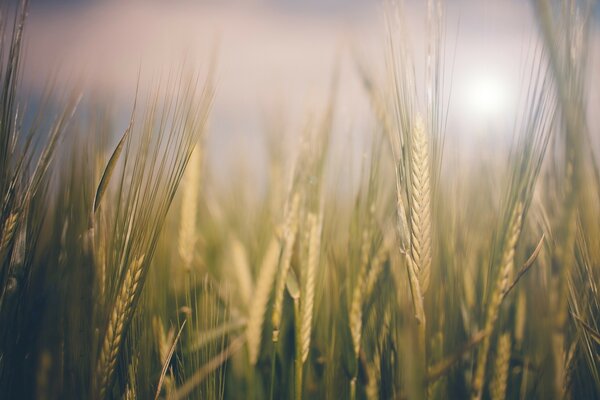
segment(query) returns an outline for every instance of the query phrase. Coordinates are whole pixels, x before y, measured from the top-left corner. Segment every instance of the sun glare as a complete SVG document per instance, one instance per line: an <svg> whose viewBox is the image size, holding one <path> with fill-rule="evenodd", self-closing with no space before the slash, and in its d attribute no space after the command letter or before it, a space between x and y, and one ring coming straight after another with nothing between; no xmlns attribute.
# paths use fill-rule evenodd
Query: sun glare
<svg viewBox="0 0 600 400"><path fill-rule="evenodd" d="M500 74L485 73L469 77L465 90L465 96L466 110L470 117L478 119L486 123L492 123L504 118L508 110L509 94L507 83Z"/></svg>

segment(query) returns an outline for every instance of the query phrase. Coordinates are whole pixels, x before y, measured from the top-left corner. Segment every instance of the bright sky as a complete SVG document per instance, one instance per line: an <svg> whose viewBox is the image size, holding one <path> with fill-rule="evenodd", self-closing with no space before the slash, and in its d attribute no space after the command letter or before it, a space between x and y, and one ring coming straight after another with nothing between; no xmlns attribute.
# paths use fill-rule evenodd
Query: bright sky
<svg viewBox="0 0 600 400"><path fill-rule="evenodd" d="M260 154L262 147L261 133L269 117L283 110L295 134L308 114L318 112L327 99L330 79L336 59L340 60L341 72L337 126L343 141L355 140L362 134L367 134L371 122L368 101L356 77L353 54L360 53L371 70L379 73L384 70L386 36L384 28L382 2L363 0L308 0L221 1L181 0L168 1L68 0L32 0L28 29L24 83L28 88L41 89L50 73L54 73L59 82L73 83L82 79L90 90L111 96L128 114L139 66L147 76L159 76L185 59L205 69L212 46L218 40L218 89L212 117L209 155L214 159L236 158L240 152ZM524 61L536 38L535 25L529 3L522 0L447 1L447 31L446 44L448 76L452 72L452 94L449 116L449 134L455 132L476 137L483 132L510 137ZM405 1L405 16L415 56L422 56L425 31L424 1Z"/></svg>

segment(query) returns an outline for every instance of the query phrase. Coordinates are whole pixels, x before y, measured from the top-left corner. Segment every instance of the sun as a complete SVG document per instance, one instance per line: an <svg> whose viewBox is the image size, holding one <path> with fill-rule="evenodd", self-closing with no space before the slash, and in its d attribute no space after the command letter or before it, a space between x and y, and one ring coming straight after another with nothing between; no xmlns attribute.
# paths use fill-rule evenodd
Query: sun
<svg viewBox="0 0 600 400"><path fill-rule="evenodd" d="M505 118L509 107L509 86L506 80L500 73L486 72L473 74L466 81L465 94L465 99L466 112L469 118L486 123L493 123Z"/></svg>

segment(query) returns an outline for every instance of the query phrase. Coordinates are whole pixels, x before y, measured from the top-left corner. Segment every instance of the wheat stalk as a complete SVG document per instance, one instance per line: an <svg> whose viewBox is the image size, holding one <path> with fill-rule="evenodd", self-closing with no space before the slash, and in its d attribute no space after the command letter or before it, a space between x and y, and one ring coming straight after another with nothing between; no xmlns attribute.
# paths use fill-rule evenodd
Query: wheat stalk
<svg viewBox="0 0 600 400"><path fill-rule="evenodd" d="M527 312L526 307L526 298L524 292L520 291L517 298L516 312L515 319L514 328L514 332L516 348L520 348L523 341L525 330Z"/></svg>
<svg viewBox="0 0 600 400"><path fill-rule="evenodd" d="M277 238L274 237L270 242L262 262L250 308L246 333L249 357L251 365L255 365L257 361L260 347L264 317L267 305L277 270L279 254L279 244Z"/></svg>
<svg viewBox="0 0 600 400"><path fill-rule="evenodd" d="M144 255L134 261L129 267L126 272L124 280L119 291L111 313L98 360L96 368L96 387L99 398L104 398L107 391L112 380L118 354L123 338L124 331L126 323L129 321L135 294L139 287L143 271L143 267Z"/></svg>
<svg viewBox="0 0 600 400"><path fill-rule="evenodd" d="M99 293L99 299L101 304L105 304L106 300L107 276L107 234L106 230L104 226L99 226L99 231L97 237L98 239L97 248L99 250L94 253L97 273L99 277L98 279Z"/></svg>
<svg viewBox="0 0 600 400"><path fill-rule="evenodd" d="M301 290L295 273L293 269L291 269L288 274L286 280L286 289L293 301L294 307L294 311L293 315L294 319L294 368L295 384L294 391L296 400L302 400L303 372L301 326L302 322L301 309Z"/></svg>

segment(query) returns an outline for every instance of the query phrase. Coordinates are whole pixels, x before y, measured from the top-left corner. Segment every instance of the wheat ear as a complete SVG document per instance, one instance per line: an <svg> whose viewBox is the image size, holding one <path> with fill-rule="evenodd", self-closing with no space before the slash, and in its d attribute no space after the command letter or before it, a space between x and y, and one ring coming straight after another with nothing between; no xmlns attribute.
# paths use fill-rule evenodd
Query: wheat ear
<svg viewBox="0 0 600 400"><path fill-rule="evenodd" d="M311 213L308 217L310 230L309 237L308 256L306 272L305 285L302 292L301 309L301 337L302 363L306 362L309 352L311 336L313 313L315 292L316 274L319 263L321 242L322 222L322 216L317 216Z"/></svg>
<svg viewBox="0 0 600 400"><path fill-rule="evenodd" d="M473 383L472 387L473 391L472 399L477 400L481 399L483 388L488 353L490 346L490 336L493 330L498 317L500 306L505 292L509 285L514 268L514 258L516 245L522 228L522 220L523 206L520 201L516 206L512 215L504 244L498 277L489 302L487 308L486 314L485 331L487 335L484 339L478 355L476 370L473 379Z"/></svg>
<svg viewBox="0 0 600 400"><path fill-rule="evenodd" d="M511 339L509 333L505 333L500 336L498 340L497 353L495 363L495 369L493 379L490 388L491 400L504 400L506 396L506 392L509 368L511 349Z"/></svg>
<svg viewBox="0 0 600 400"><path fill-rule="evenodd" d="M238 284L238 289L244 305L250 304L252 298L253 286L251 271L245 246L236 238L232 236L230 247L232 268L233 266L233 272Z"/></svg>
<svg viewBox="0 0 600 400"><path fill-rule="evenodd" d="M369 299L372 295L376 287L377 282L383 271L385 264L389 258L389 252L393 245L394 238L393 234L389 234L385 233L383 242L374 255L370 263L370 267L365 281L364 298Z"/></svg>
<svg viewBox="0 0 600 400"><path fill-rule="evenodd" d="M0 257L9 246L14 236L16 229L18 213L12 212L5 221L0 241Z"/></svg>
<svg viewBox="0 0 600 400"><path fill-rule="evenodd" d="M411 149L410 153L411 169L410 181L411 185L410 192L411 198L410 209L411 255L415 265L422 295L428 290L432 262L431 217L430 161L428 136L421 116L417 115L411 137Z"/></svg>
<svg viewBox="0 0 600 400"><path fill-rule="evenodd" d="M194 257L197 231L196 229L197 211L197 198L199 189L201 161L200 149L196 148L190 157L189 162L184 175L182 187L182 207L181 211L178 241L178 247L180 256L183 262L183 266L187 271L191 268Z"/></svg>
<svg viewBox="0 0 600 400"><path fill-rule="evenodd" d="M279 244L277 238L274 237L269 244L265 255L263 259L256 285L249 313L246 335L250 364L255 365L258 359L262 334L262 329L267 305L277 270L279 254Z"/></svg>
<svg viewBox="0 0 600 400"><path fill-rule="evenodd" d="M100 398L104 398L107 391L112 380L118 354L123 338L125 326L130 318L135 294L138 290L142 275L144 256L141 256L134 261L126 271L125 278L118 293L115 303L114 303L103 342L100 355L97 362L96 372L97 386L97 392Z"/></svg>
<svg viewBox="0 0 600 400"><path fill-rule="evenodd" d="M273 311L272 315L273 333L273 342L278 342L279 328L281 320L284 293L287 276L291 263L292 255L298 229L298 217L300 198L299 194L295 193L292 198L285 220L283 231L283 248L280 261L279 271L275 288Z"/></svg>

